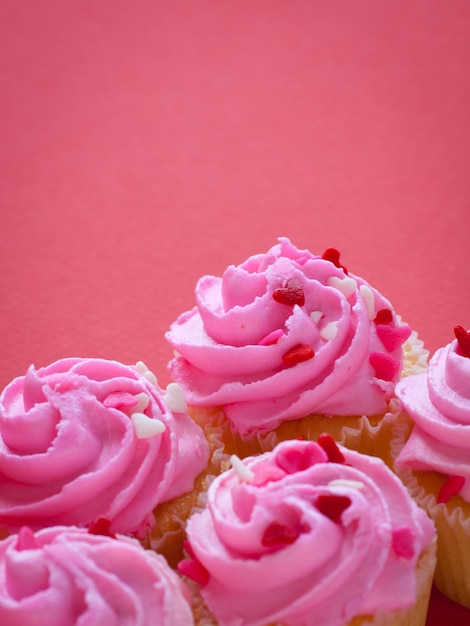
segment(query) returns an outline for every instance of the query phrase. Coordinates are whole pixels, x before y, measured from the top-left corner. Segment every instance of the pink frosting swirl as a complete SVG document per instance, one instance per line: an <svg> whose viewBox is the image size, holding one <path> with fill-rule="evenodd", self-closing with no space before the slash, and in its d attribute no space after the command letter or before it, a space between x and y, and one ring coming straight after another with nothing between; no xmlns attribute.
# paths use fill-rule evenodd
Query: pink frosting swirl
<svg viewBox="0 0 470 626"><path fill-rule="evenodd" d="M195 478L207 465L209 453L207 444L199 427L184 413L170 410L162 390L151 382L149 372L140 373L137 368L106 360L70 358L61 360L38 370L31 366L25 376L17 378L6 387L0 397L0 524L13 532L25 524L37 529L51 524L88 526L101 516L110 520L112 532L140 533L155 523L151 512L157 505L191 490Z"/></svg>
<svg viewBox="0 0 470 626"><path fill-rule="evenodd" d="M228 267L222 277L204 276L198 281L195 292L197 307L181 315L165 335L178 354L169 364L171 375L182 387L189 403L198 406L222 406L236 431L246 435L255 430L271 430L287 419L295 419L315 412L327 415L375 415L384 412L402 368L403 360L402 344L411 332L408 326L399 324L389 302L363 280L350 274L340 263L298 249L284 238L267 253L253 256L240 265Z"/></svg>
<svg viewBox="0 0 470 626"><path fill-rule="evenodd" d="M415 470L434 470L450 476L459 476L465 480L459 494L470 503L470 358L464 356L459 349L458 342L455 340L436 352L430 361L427 373L405 378L397 385L396 392L401 403L414 422L413 430L397 460L397 467L408 467Z"/></svg>
<svg viewBox="0 0 470 626"><path fill-rule="evenodd" d="M182 573L203 572L201 594L220 625L229 626L242 623L250 626L280 623L284 625L319 624L323 626L341 626L355 616L373 613L378 609L393 610L413 605L415 601L415 567L420 554L434 536L433 524L412 500L396 476L378 459L340 448L344 462L328 462L327 446L305 441L287 441L281 443L271 452L234 463L234 468L220 475L209 488L207 508L191 517L187 525L188 551L194 560L185 560L179 565Z"/></svg>
<svg viewBox="0 0 470 626"><path fill-rule="evenodd" d="M137 541L123 537L118 539L88 534L85 529L70 527L53 527L34 533L26 526L18 534L0 542L0 624L76 626L82 624L105 624L111 626L144 626L184 624L191 625L193 620L186 587L161 556L141 548Z"/></svg>

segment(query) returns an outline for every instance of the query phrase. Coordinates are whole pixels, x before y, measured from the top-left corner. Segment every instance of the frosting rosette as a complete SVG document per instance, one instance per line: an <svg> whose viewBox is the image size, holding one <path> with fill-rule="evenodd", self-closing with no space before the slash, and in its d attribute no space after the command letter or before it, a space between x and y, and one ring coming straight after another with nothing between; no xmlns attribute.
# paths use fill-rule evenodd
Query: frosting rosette
<svg viewBox="0 0 470 626"><path fill-rule="evenodd" d="M217 622L223 626L279 624L297 626L320 624L324 626L341 626L357 615L370 615L379 610L393 610L414 605L416 598L415 568L422 552L433 539L435 532L431 522L412 500L399 480L379 458L365 456L337 445L329 435L319 437L319 443L295 440L282 442L271 452L241 460L233 456L233 468L218 476L209 488L206 508L189 519L187 529L189 558L182 561L179 566L181 572L201 583L201 594Z"/></svg>
<svg viewBox="0 0 470 626"><path fill-rule="evenodd" d="M143 626L185 624L189 625L194 623L186 589L182 581L161 556L143 549L138 542L129 538L113 538L89 534L85 529L70 527L53 527L33 533L28 527L23 527L18 533L0 542L0 623L7 624L62 626L79 626L105 624L109 626Z"/></svg>
<svg viewBox="0 0 470 626"><path fill-rule="evenodd" d="M465 501L470 503L470 465L469 461L470 445L470 334L461 327L455 327L456 339L438 350L431 359L427 373L405 378L396 386L396 393L403 407L414 422L411 434L400 453L396 463L397 467L408 467L413 470L436 471L448 476L451 481L441 494L442 502L447 499L445 492L451 488L454 493L458 493Z"/></svg>
<svg viewBox="0 0 470 626"><path fill-rule="evenodd" d="M0 525L13 532L25 525L35 529L51 525L66 525L89 526L102 517L110 520L112 532L142 534L155 523L152 512L156 506L191 490L195 478L207 465L209 453L207 444L201 430L184 412L184 402L179 402L173 386L163 393L153 376L143 364L132 367L110 360L69 358L60 360L37 371L32 365L26 375L13 380L0 395Z"/></svg>
<svg viewBox="0 0 470 626"><path fill-rule="evenodd" d="M182 314L165 335L177 354L168 365L173 378L182 387L188 403L194 406L222 407L234 430L241 434L272 430L285 420L299 418L314 413L326 415L377 415L384 413L403 366L403 344L412 331L409 327L400 323L389 302L362 279L353 275L341 264L337 250L329 249L320 257L296 248L286 237L266 253L253 256L238 266L228 266L222 277L204 276L198 281L195 291L196 307Z"/></svg>

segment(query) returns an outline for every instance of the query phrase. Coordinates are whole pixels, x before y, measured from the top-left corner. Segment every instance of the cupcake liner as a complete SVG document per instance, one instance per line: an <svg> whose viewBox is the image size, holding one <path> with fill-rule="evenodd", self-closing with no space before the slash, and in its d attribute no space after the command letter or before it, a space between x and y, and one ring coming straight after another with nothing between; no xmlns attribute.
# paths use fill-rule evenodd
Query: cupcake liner
<svg viewBox="0 0 470 626"><path fill-rule="evenodd" d="M403 369L401 374L402 378L409 375L421 374L427 370L429 351L424 347L424 343L418 336L417 332L413 330L410 336L403 345L404 357ZM400 322L401 322L401 318L397 316Z"/></svg>

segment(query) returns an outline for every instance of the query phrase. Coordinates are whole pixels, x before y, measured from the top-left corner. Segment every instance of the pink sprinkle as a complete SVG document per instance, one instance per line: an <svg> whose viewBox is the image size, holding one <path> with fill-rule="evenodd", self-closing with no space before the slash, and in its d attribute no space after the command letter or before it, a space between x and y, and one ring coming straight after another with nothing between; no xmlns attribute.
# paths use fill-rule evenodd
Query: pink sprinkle
<svg viewBox="0 0 470 626"><path fill-rule="evenodd" d="M206 586L209 581L210 575L208 571L199 561L195 560L188 559L184 559L178 563L177 567L181 574L193 580L202 586Z"/></svg>
<svg viewBox="0 0 470 626"><path fill-rule="evenodd" d="M38 548L39 544L36 539L32 530L27 526L23 526L18 533L16 545L16 550L20 551L23 550L29 550Z"/></svg>
<svg viewBox="0 0 470 626"><path fill-rule="evenodd" d="M382 324L377 326L377 335L388 352L392 352L401 346L411 334L411 329L409 326L405 325L395 327Z"/></svg>
<svg viewBox="0 0 470 626"><path fill-rule="evenodd" d="M286 474L283 468L278 467L271 465L258 464L254 469L254 477L251 484L255 486L261 486L265 485L270 482L275 482L282 479Z"/></svg>
<svg viewBox="0 0 470 626"><path fill-rule="evenodd" d="M108 408L112 408L131 407L137 404L138 400L135 395L128 392L117 391L110 394L103 400L103 405Z"/></svg>
<svg viewBox="0 0 470 626"><path fill-rule="evenodd" d="M409 527L399 527L401 528L394 529L392 533L392 545L393 549L398 556L407 559L411 559L414 555L414 540L413 535Z"/></svg>
<svg viewBox="0 0 470 626"><path fill-rule="evenodd" d="M307 469L319 461L320 459L317 446L314 443L305 445L301 448L294 448L280 449L276 456L276 462L283 471L289 474L293 474Z"/></svg>
<svg viewBox="0 0 470 626"><path fill-rule="evenodd" d="M447 480L441 488L437 497L437 503L447 503L453 495L458 494L464 486L465 482L465 478L461 476L453 475L454 476L449 476Z"/></svg>
<svg viewBox="0 0 470 626"><path fill-rule="evenodd" d="M261 345L266 346L275 344L284 333L282 329L278 329L276 330L271 332L258 342L260 346Z"/></svg>
<svg viewBox="0 0 470 626"><path fill-rule="evenodd" d="M387 381L392 381L398 373L400 369L400 361L391 355L378 352L370 353L369 361L375 372L377 378Z"/></svg>

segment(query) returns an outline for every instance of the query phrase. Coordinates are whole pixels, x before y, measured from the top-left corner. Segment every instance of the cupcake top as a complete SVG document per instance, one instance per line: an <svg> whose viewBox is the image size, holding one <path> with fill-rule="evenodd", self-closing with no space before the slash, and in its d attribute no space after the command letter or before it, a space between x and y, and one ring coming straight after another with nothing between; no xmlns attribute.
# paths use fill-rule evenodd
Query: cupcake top
<svg viewBox="0 0 470 626"><path fill-rule="evenodd" d="M456 337L452 342L436 351L430 361L427 373L404 378L396 387L396 393L401 403L414 422L412 433L396 461L397 467L408 467L414 470L437 471L449 477L437 501L443 502L455 493L459 493L465 501L470 502L470 331L466 331L463 327L457 326L454 330Z"/></svg>
<svg viewBox="0 0 470 626"><path fill-rule="evenodd" d="M27 524L34 529L52 525L68 525L89 526L102 517L109 519L112 532L141 534L154 523L152 511L157 505L191 490L195 478L207 465L209 453L207 443L200 429L186 414L184 400L178 399L178 389L173 385L164 393L157 385L153 376L143 364L133 367L109 360L69 358L37 370L32 366L25 375L14 380L6 387L0 397L0 525L12 532Z"/></svg>
<svg viewBox="0 0 470 626"><path fill-rule="evenodd" d="M189 519L187 529L189 558L180 563L180 571L199 582L204 599L220 626L282 624L286 625L321 624L325 626L341 626L355 616L375 613L378 609L393 610L413 605L416 600L415 568L420 555L435 535L432 523L412 500L399 480L380 459L363 455L338 446L329 435L321 435L319 443L295 440L280 443L273 451L241 461L233 456L233 467L216 478L209 488L206 508Z"/></svg>
<svg viewBox="0 0 470 626"><path fill-rule="evenodd" d="M194 624L186 588L175 572L170 569L163 557L143 549L137 541L123 537L118 539L90 534L84 528L66 527L51 527L34 533L27 527L23 527L18 533L0 542L0 624L46 624L50 626L73 626L89 624L103 624L117 626L144 626L184 624Z"/></svg>
<svg viewBox="0 0 470 626"><path fill-rule="evenodd" d="M246 435L254 430L269 431L284 421L315 413L327 415L377 415L384 412L403 365L402 345L412 332L408 326L400 325L390 303L362 279L352 274L340 263L338 250L328 249L321 257L296 248L286 237L266 253L253 256L240 265L227 267L222 277L204 276L198 282L195 290L196 306L178 318L165 335L177 354L168 366L173 378L180 384L189 403L198 406L222 406L235 431Z"/></svg>

